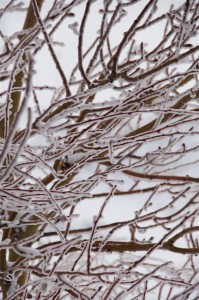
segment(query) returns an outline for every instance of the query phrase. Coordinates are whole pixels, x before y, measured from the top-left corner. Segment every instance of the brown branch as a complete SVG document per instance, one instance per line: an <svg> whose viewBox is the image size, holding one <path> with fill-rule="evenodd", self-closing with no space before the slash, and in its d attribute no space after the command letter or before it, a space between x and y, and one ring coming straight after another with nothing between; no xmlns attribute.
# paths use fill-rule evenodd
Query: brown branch
<svg viewBox="0 0 199 300"><path fill-rule="evenodd" d="M11 95L12 103L12 107L10 117L10 126L11 126L14 120L15 115L18 110L19 104L20 104L21 92L13 92ZM32 1L30 1L30 2L26 16L26 18L23 26L23 30L25 30L33 27L36 23L37 19L35 18L33 9L32 5ZM12 88L21 88L23 84L24 73L25 72L21 71L16 75L14 83ZM4 137L4 120L1 120L0 123L0 137ZM37 1L38 8L40 11L44 0L35 0ZM23 35L19 38L22 39Z"/></svg>
<svg viewBox="0 0 199 300"><path fill-rule="evenodd" d="M166 175L161 175L151 174L141 173L129 170L124 170L123 172L128 175L139 178L147 179L151 180L170 181L179 181L188 183L189 182L199 182L199 178L193 177L186 175L188 176L184 176Z"/></svg>
<svg viewBox="0 0 199 300"><path fill-rule="evenodd" d="M83 35L86 22L86 20L88 16L91 4L92 4L92 0L88 0L86 4L86 6L83 17L80 27L79 33L78 50L78 60L79 68L81 75L88 87L91 87L92 85L92 84L88 78L85 72L83 66L83 62L82 60L83 56L82 52L83 40Z"/></svg>
<svg viewBox="0 0 199 300"><path fill-rule="evenodd" d="M167 67L173 65L171 64L176 64L181 60L182 60L187 57L188 57L193 53L199 50L199 46L197 46L180 55L164 62L162 63L158 66L148 71L138 75L134 77L130 77L124 72L120 74L117 75L120 76L125 80L128 82L135 83L150 76L154 74L156 74Z"/></svg>
<svg viewBox="0 0 199 300"><path fill-rule="evenodd" d="M144 8L137 18L133 23L126 33L125 34L121 42L118 47L118 48L116 52L113 56L111 60L112 64L111 69L111 74L109 77L112 82L116 77L117 71L117 66L119 58L120 55L122 50L127 42L130 35L132 35L136 28L139 22L140 22L147 11L153 3L153 2L157 0L150 0L146 6ZM109 64L110 66L110 63Z"/></svg>
<svg viewBox="0 0 199 300"><path fill-rule="evenodd" d="M54 62L59 73L62 79L64 87L65 87L66 92L66 96L70 96L71 94L67 81L67 80L64 73L56 56L52 46L51 43L50 39L45 29L45 26L40 16L39 12L39 8L38 8L36 0L33 0L32 2L34 10L35 15L42 31L45 38L46 42L47 45Z"/></svg>

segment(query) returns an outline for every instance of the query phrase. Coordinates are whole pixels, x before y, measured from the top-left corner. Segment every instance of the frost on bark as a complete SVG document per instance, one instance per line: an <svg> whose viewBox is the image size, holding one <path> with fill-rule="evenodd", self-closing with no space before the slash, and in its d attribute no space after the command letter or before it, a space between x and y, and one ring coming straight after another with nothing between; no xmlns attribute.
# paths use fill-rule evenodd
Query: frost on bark
<svg viewBox="0 0 199 300"><path fill-rule="evenodd" d="M198 240L199 186L199 104L198 59L199 1L193 0L166 1L162 0L102 1L83 0L63 1L5 1L0 4L1 25L9 24L9 31L3 25L0 34L1 43L0 66L0 205L1 209L0 232L0 280L2 299L92 299L96 300L170 299L199 299L198 262L199 244ZM15 21L24 19L22 27Z"/></svg>

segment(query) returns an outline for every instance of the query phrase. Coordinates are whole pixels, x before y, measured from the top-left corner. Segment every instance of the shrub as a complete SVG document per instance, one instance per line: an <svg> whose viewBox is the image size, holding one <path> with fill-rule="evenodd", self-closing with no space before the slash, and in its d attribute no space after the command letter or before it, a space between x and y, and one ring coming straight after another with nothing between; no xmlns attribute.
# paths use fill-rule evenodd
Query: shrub
<svg viewBox="0 0 199 300"><path fill-rule="evenodd" d="M27 8L28 1L3 1L0 13L2 20L1 39L3 43L1 54L0 161L0 204L1 208L0 281L3 299L166 299L198 299L198 277L197 256L199 252L198 237L198 183L199 149L198 102L199 93L198 74L198 34L199 2L190 0L172 1L155 0L107 1L56 1L32 0ZM20 21L24 20L23 29L18 29Z"/></svg>

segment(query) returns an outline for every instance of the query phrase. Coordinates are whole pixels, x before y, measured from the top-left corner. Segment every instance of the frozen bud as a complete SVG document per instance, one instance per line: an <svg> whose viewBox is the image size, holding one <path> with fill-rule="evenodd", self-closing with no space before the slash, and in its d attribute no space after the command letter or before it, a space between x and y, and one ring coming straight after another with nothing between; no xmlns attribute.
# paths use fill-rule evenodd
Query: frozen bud
<svg viewBox="0 0 199 300"><path fill-rule="evenodd" d="M68 28L72 30L75 35L79 35L79 30L77 29L79 24L77 23L79 22L75 22L73 23L68 25Z"/></svg>

